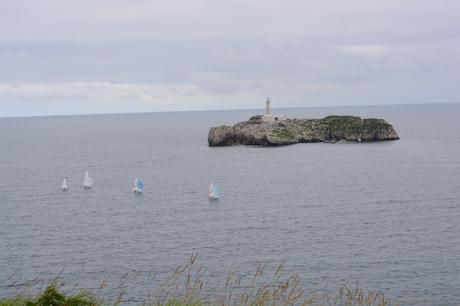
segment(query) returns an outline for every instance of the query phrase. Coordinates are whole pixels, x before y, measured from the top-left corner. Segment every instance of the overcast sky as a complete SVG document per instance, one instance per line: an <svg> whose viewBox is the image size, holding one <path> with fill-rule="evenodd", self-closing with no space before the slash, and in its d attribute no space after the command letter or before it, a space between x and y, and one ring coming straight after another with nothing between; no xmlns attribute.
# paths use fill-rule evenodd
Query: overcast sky
<svg viewBox="0 0 460 306"><path fill-rule="evenodd" d="M0 0L0 117L7 116L218 109L263 108L266 97L270 96L274 107L295 107L366 104L446 103L460 103L460 0L329 0L313 1L235 0L229 1L207 0L129 0L98 1L94 0Z"/></svg>

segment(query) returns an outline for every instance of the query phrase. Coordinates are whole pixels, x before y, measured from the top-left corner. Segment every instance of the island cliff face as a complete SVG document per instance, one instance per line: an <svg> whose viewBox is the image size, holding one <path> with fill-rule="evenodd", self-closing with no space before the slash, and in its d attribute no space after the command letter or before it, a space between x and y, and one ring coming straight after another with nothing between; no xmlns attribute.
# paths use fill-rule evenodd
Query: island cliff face
<svg viewBox="0 0 460 306"><path fill-rule="evenodd" d="M365 119L353 116L330 116L320 119L288 119L270 122L263 120L263 116L258 115L250 118L248 121L238 123L233 126L228 126L212 127L209 132L208 137L208 142L210 146L229 146L239 144L248 145L271 146L277 146L313 142L336 142L341 140L350 141L372 141L395 140L399 139L398 134L392 126L384 120L371 118Z"/></svg>

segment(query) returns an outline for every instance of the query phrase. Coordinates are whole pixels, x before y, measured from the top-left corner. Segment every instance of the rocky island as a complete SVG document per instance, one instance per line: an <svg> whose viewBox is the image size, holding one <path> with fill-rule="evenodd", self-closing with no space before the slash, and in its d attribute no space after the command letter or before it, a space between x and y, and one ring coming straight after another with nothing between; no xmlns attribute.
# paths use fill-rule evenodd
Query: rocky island
<svg viewBox="0 0 460 306"><path fill-rule="evenodd" d="M392 140L398 140L399 137L393 126L382 119L368 118L362 118L354 116L343 116L333 115L320 119L290 119L283 116L276 116L271 114L270 102L267 98L267 106L266 115L259 115L251 117L248 121L238 123L233 126L225 126L213 127L209 130L208 139L209 146L228 146L240 144L245 145L272 146L279 146L299 143L320 142L327 142L334 143L340 141L364 142Z"/></svg>

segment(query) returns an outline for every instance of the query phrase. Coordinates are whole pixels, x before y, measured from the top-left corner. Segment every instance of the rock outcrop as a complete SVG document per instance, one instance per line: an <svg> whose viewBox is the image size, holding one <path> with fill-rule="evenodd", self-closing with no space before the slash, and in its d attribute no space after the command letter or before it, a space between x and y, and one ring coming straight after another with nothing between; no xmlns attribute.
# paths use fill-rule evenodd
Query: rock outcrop
<svg viewBox="0 0 460 306"><path fill-rule="evenodd" d="M351 116L337 116L333 115L320 119L288 119L280 121L268 122L262 119L262 116L255 116L246 121L238 123L233 126L228 126L212 127L209 132L208 137L208 142L210 146L227 146L239 144L248 145L271 146L277 146L294 144L298 143L319 142L356 141L372 141L395 140L399 139L398 134L392 126L384 120L371 118L363 119L359 117Z"/></svg>

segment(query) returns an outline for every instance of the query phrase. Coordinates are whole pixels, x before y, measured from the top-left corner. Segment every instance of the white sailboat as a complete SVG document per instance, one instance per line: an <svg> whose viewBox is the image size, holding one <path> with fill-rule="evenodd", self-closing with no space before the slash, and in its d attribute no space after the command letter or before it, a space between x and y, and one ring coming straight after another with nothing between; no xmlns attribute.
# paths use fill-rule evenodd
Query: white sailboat
<svg viewBox="0 0 460 306"><path fill-rule="evenodd" d="M68 186L66 180L66 178L64 178L61 185L61 189L62 191L66 191L68 190Z"/></svg>
<svg viewBox="0 0 460 306"><path fill-rule="evenodd" d="M219 186L213 183L210 183L208 193L208 199L211 200L215 200L219 199L220 190Z"/></svg>
<svg viewBox="0 0 460 306"><path fill-rule="evenodd" d="M86 171L84 177L83 184L84 188L91 188L93 181L91 177L89 177L89 175L88 171Z"/></svg>
<svg viewBox="0 0 460 306"><path fill-rule="evenodd" d="M133 192L136 193L143 193L144 185L143 181L137 178L135 178L133 188Z"/></svg>

